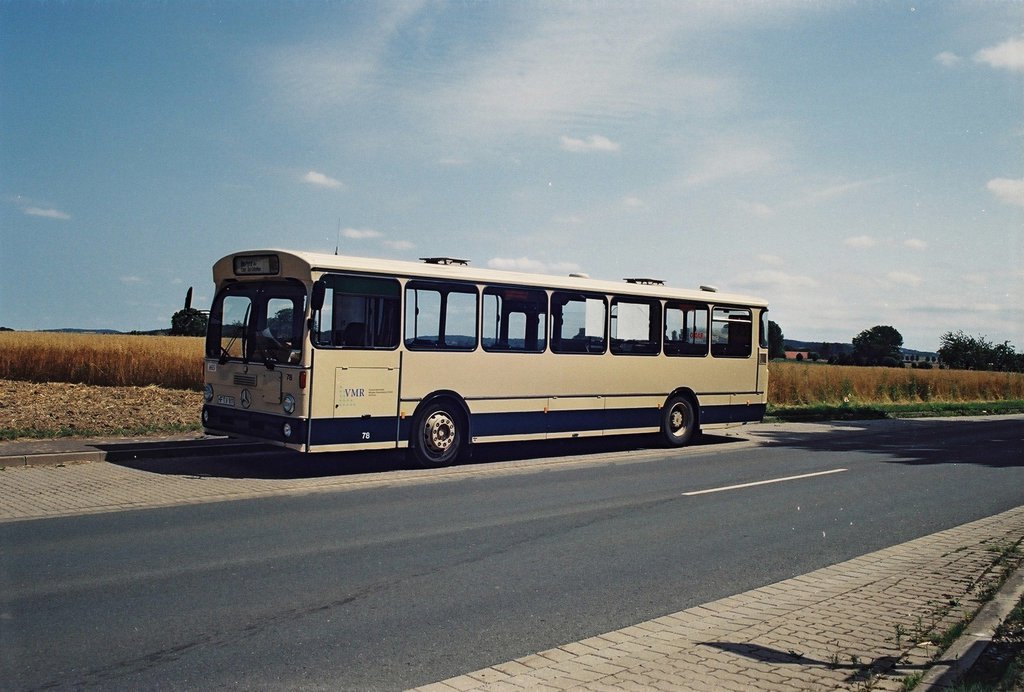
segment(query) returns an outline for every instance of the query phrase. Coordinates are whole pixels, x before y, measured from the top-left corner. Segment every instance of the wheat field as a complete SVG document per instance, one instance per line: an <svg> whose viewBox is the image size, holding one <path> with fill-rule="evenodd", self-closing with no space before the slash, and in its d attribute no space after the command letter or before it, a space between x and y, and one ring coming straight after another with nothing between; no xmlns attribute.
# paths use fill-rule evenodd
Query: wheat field
<svg viewBox="0 0 1024 692"><path fill-rule="evenodd" d="M204 339L197 337L178 337L30 332L0 332L0 379L18 380L34 382L60 382L106 386L142 386L157 385L165 388L198 390L202 389Z"/></svg>
<svg viewBox="0 0 1024 692"><path fill-rule="evenodd" d="M782 362L772 362L769 366L769 402L775 406L897 404L927 402L944 403L1024 400L1024 374L975 371L844 366Z"/></svg>
<svg viewBox="0 0 1024 692"><path fill-rule="evenodd" d="M203 338L26 332L0 332L0 379L40 382L60 382L106 386L158 386L171 389L202 389ZM909 403L924 402L938 403L1024 400L1024 373L1011 373L842 366L789 362L772 362L769 366L769 403L778 406Z"/></svg>

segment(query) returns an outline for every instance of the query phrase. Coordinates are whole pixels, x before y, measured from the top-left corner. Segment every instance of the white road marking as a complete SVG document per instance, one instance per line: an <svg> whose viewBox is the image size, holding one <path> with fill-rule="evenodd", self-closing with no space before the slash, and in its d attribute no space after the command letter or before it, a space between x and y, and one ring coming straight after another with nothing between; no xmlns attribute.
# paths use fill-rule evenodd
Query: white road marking
<svg viewBox="0 0 1024 692"><path fill-rule="evenodd" d="M828 475L847 471L849 469L843 468L831 470L766 480L696 491L682 493L683 496L695 496L740 489L763 485L771 484Z"/></svg>

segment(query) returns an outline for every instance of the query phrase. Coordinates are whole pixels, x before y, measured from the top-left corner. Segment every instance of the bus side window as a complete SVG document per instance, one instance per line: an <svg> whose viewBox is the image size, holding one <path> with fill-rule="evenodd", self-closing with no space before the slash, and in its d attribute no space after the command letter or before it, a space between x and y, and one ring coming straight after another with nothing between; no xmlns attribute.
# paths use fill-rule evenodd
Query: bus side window
<svg viewBox="0 0 1024 692"><path fill-rule="evenodd" d="M628 298L613 298L611 306L610 324L611 350L613 354L648 355L657 355L660 350L660 304L656 301Z"/></svg>
<svg viewBox="0 0 1024 692"><path fill-rule="evenodd" d="M547 308L546 292L540 290L519 288L486 287L483 292L481 344L486 351L543 352L545 348Z"/></svg>
<svg viewBox="0 0 1024 692"><path fill-rule="evenodd" d="M399 305L400 285L395 280L343 275L327 275L321 281L325 284L324 305L314 316L314 345L321 347L368 349L393 349L398 346L399 332Z"/></svg>
<svg viewBox="0 0 1024 692"><path fill-rule="evenodd" d="M712 355L718 357L734 357L741 358L750 356L752 350L753 336L753 328L751 310L744 308L738 308L716 307L713 312L712 333Z"/></svg>
<svg viewBox="0 0 1024 692"><path fill-rule="evenodd" d="M474 286L415 281L407 283L405 295L405 346L413 350L472 350L476 348L477 338L477 292Z"/></svg>
<svg viewBox="0 0 1024 692"><path fill-rule="evenodd" d="M705 356L708 351L708 306L679 303L668 303L665 310L664 349L666 355L675 356Z"/></svg>
<svg viewBox="0 0 1024 692"><path fill-rule="evenodd" d="M552 331L551 340L551 351L558 353L579 353L600 354L605 352L607 338L606 327L607 304L604 296L557 292L552 293L551 310Z"/></svg>

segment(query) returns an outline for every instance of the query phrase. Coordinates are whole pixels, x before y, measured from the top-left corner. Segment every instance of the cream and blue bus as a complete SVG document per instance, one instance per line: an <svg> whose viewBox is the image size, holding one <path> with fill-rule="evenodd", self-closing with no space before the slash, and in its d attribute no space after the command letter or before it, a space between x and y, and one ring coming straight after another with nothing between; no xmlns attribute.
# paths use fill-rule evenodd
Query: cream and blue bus
<svg viewBox="0 0 1024 692"><path fill-rule="evenodd" d="M687 445L701 430L760 421L765 413L767 382L767 304L760 299L727 294L710 287L681 290L652 279L596 280L583 275L555 276L473 268L464 259L427 257L421 263L279 250L238 251L217 261L212 269L216 292L211 306L205 352L203 424L206 432L252 438L304 452L406 448L424 466L448 466L479 443L649 433L669 446Z"/></svg>

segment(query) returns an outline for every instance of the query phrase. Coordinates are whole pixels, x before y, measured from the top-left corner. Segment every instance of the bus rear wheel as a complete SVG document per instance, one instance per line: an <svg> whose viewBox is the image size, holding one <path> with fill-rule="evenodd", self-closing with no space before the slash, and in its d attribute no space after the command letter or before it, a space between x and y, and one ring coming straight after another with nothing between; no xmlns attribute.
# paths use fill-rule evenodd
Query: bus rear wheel
<svg viewBox="0 0 1024 692"><path fill-rule="evenodd" d="M662 438L667 445L673 447L681 447L692 441L697 432L697 419L695 407L689 398L682 396L677 396L670 399L663 410L662 429Z"/></svg>
<svg viewBox="0 0 1024 692"><path fill-rule="evenodd" d="M412 449L416 460L422 467L440 467L449 465L458 457L463 445L464 431L461 416L454 405L442 401L428 406L416 417L413 427Z"/></svg>

